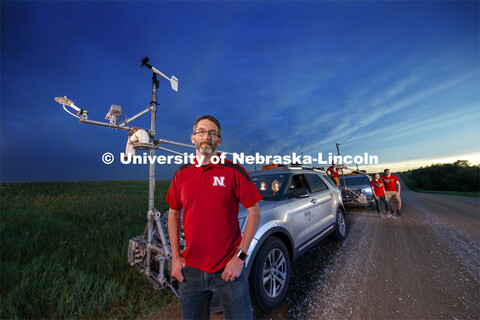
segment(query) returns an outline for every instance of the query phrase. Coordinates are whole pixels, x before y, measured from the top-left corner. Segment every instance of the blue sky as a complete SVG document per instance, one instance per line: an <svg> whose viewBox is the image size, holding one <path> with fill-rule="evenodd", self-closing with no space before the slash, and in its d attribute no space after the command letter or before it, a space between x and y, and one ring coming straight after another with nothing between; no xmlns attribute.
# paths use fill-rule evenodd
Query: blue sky
<svg viewBox="0 0 480 320"><path fill-rule="evenodd" d="M76 180L114 180L147 179L148 166L121 165L118 161L111 165L102 164L101 157L104 152L111 152L117 157L125 150L126 132L97 126L82 124L62 110L53 97L66 96L89 113L89 119L102 121L111 104L121 105L129 116L141 111L151 101L151 72L139 68L142 57L148 56L152 64L168 76L175 75L179 80L179 93L171 90L167 81L161 80L158 95L157 137L189 144L192 123L202 114L212 114L220 120L223 130L223 151L252 153L252 140L257 152L266 155L336 153L335 142L340 142L342 154L357 155L366 152L379 158L379 166L364 167L377 172L387 166L395 170L417 167L435 162L468 159L476 163L480 162L480 80L479 3L458 1L378 2L373 1L243 2L137 2L121 1L17 2L1 1L1 162L0 181L5 182ZM171 179L177 165L156 165L157 179ZM142 127L149 127L149 116L144 116L131 124Z"/></svg>

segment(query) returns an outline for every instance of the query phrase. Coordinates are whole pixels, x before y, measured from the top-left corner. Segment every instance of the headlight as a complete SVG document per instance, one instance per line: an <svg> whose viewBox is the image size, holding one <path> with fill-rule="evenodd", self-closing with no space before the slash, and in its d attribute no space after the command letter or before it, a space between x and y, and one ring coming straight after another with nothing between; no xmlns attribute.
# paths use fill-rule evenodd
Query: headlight
<svg viewBox="0 0 480 320"><path fill-rule="evenodd" d="M372 192L371 188L363 188L365 189L361 189L361 193L364 194L372 194Z"/></svg>

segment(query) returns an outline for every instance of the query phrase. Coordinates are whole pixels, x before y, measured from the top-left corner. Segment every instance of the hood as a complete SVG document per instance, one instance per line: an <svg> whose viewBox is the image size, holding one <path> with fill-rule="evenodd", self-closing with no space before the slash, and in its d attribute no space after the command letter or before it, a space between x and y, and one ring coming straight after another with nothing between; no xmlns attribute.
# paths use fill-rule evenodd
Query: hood
<svg viewBox="0 0 480 320"><path fill-rule="evenodd" d="M362 184L355 185L351 184L348 184L347 182L347 187L351 189L357 189L370 188L370 185ZM343 190L344 188L343 184L342 186L339 187L340 190Z"/></svg>

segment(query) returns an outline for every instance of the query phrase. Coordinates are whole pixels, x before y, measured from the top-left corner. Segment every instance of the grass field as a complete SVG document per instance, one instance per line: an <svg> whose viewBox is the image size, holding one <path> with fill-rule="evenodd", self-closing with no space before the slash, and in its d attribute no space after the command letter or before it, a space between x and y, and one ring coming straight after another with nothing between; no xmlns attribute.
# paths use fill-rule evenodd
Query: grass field
<svg viewBox="0 0 480 320"><path fill-rule="evenodd" d="M1 241L0 260L0 319L26 318L31 319L49 319L53 318L90 319L108 318L131 319L152 314L175 297L169 290L155 291L147 281L127 261L127 247L129 239L143 232L146 221L148 181L117 181L109 182L0 183L0 237ZM155 202L157 209L163 212L168 208L164 201L169 182L156 181Z"/></svg>
<svg viewBox="0 0 480 320"><path fill-rule="evenodd" d="M400 173L400 175L405 183L411 191L412 190L418 192L426 193L441 194L459 196L464 196L469 197L480 198L480 191L469 192L453 191L436 191L421 189L417 187L416 186L414 182L410 179L408 175L404 173Z"/></svg>

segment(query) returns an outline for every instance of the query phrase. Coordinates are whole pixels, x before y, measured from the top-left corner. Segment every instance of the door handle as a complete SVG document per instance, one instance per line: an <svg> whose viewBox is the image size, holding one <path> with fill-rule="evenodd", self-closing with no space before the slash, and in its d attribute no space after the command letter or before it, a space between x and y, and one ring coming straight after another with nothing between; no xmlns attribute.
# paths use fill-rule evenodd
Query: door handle
<svg viewBox="0 0 480 320"><path fill-rule="evenodd" d="M312 198L311 203L315 204L317 201L317 199Z"/></svg>
<svg viewBox="0 0 480 320"><path fill-rule="evenodd" d="M335 195L332 193L330 193L330 196L333 197Z"/></svg>

